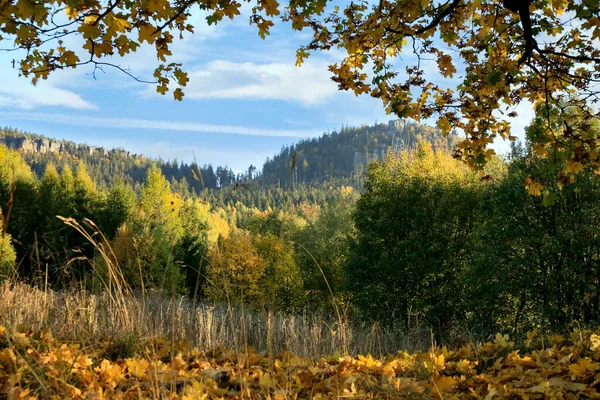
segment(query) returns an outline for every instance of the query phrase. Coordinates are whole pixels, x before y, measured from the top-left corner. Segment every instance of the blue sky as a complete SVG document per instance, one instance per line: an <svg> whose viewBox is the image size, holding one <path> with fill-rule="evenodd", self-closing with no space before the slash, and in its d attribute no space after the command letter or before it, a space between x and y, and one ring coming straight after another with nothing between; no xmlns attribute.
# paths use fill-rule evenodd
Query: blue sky
<svg viewBox="0 0 600 400"><path fill-rule="evenodd" d="M295 49L310 40L307 33L294 32L287 26L278 25L265 41L259 38L255 27L249 25L247 13L213 27L207 27L201 15L195 15L196 33L172 45L173 61L182 62L190 78L183 102L174 101L171 95L163 96L156 93L154 86L137 82L115 70L100 71L93 77L90 69L59 71L34 87L11 68L15 53L0 53L0 126L7 125L47 136L108 147L122 147L133 152L166 159L192 160L194 155L200 164L228 165L238 172L251 164L261 167L264 160L276 153L285 145L347 125L371 124L395 118L385 115L379 100L338 91L336 84L330 80L327 65L340 59L343 55L337 51L312 56L301 68L295 67ZM141 47L136 54L106 60L130 69L135 76L150 79L158 60L150 47ZM530 118L526 104L513 126L518 134ZM507 144L497 144L501 151Z"/></svg>

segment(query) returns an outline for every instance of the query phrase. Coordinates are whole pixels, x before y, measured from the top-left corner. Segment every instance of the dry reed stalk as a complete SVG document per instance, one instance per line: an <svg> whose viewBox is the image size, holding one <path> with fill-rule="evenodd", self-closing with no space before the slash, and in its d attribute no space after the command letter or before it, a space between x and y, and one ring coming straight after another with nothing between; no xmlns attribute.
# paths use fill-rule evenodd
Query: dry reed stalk
<svg viewBox="0 0 600 400"><path fill-rule="evenodd" d="M201 349L228 348L243 356L246 346L253 347L258 351L273 354L286 350L307 358L316 358L340 353L340 349L348 348L348 354L370 354L381 356L401 350L410 351L428 349L430 345L430 330L417 327L412 331L386 329L376 324L354 324L346 319L341 325L336 316L308 313L292 315L262 310L243 310L230 304L199 303L196 307L192 307L192 299L182 296L175 299L151 292L144 299L133 295L120 302L113 301L112 295L106 292L95 294L85 291L63 291L43 290L21 283L11 283L6 281L0 284L0 323L15 328L25 326L35 330L50 329L56 337L71 341L124 340L133 337L137 340L159 337L183 340ZM123 319L120 314L125 306L130 319Z"/></svg>

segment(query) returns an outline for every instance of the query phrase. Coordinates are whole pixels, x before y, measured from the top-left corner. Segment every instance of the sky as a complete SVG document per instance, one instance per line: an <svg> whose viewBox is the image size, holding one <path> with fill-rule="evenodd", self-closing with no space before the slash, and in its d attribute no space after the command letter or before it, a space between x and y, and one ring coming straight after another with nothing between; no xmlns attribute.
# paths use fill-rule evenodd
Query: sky
<svg viewBox="0 0 600 400"><path fill-rule="evenodd" d="M261 167L265 159L274 155L284 146L338 129L343 125L357 126L396 119L385 114L380 100L340 91L331 79L326 66L341 59L342 54L337 51L312 55L302 67L295 67L295 50L309 41L308 32L295 32L285 25L276 25L266 40L259 39L256 27L248 24L248 9L240 17L209 27L200 14L193 14L195 33L172 45L173 61L181 62L190 79L182 102L175 101L170 93L165 96L156 93L155 86L137 82L119 71L107 69L92 75L92 69L87 67L56 72L34 86L26 78L20 78L12 66L12 61L18 54L0 51L0 126L8 126L50 137L112 148L120 147L132 152L166 160L196 161L200 164L227 165L237 171L243 171L251 164ZM140 79L152 79L152 73L158 62L152 48L140 46L136 53L107 60L127 69ZM514 132L519 136L532 116L527 105L519 106L520 116L513 121ZM508 143L495 143L500 154L508 148ZM432 74L437 74L432 64Z"/></svg>

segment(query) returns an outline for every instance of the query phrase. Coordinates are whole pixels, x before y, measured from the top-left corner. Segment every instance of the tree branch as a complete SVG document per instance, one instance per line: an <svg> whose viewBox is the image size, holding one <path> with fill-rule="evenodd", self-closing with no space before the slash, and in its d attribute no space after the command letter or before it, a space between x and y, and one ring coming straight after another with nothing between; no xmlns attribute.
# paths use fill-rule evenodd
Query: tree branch
<svg viewBox="0 0 600 400"><path fill-rule="evenodd" d="M120 4L122 0L115 0L115 2L111 5L101 14L98 17L98 18L90 25L95 26L107 15L111 12Z"/></svg>
<svg viewBox="0 0 600 400"><path fill-rule="evenodd" d="M438 26L441 21L447 16L453 12L457 7L460 4L461 0L455 0L440 13L426 26L418 30L413 34L419 35L425 32Z"/></svg>

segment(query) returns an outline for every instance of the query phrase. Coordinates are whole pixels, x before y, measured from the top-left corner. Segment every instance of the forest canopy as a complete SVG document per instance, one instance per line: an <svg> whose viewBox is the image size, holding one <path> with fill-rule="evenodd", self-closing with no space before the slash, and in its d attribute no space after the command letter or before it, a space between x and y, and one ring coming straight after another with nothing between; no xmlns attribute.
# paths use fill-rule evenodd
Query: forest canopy
<svg viewBox="0 0 600 400"><path fill-rule="evenodd" d="M254 0L250 21L264 39L276 20L290 24L294 30L311 30L314 37L297 51L298 65L313 51L343 50L344 58L328 68L340 89L380 98L388 114L417 119L434 117L444 134L458 128L466 137L454 154L478 170L495 152L487 146L497 137L514 140L507 117L516 115L515 107L526 99L542 115L534 143L540 154L551 157L557 168L551 173L558 179L577 174L584 169L600 169L596 134L584 122L597 115L598 83L600 77L600 50L597 45L600 34L600 7L597 1L538 0L534 1L494 0L402 1L352 2L342 7L334 6L326 0L291 0L286 4L273 0ZM0 8L0 41L11 43L8 48L25 50L14 67L35 83L57 70L88 65L98 68L113 66L135 77L108 58L134 52L144 43L154 46L158 60L153 81L161 94L171 91L176 99L181 100L188 77L181 64L170 61L172 43L185 32L195 32L190 18L198 9L207 14L206 23L211 25L240 14L241 3L235 0L208 1L156 0L46 0L38 2L27 0L2 0ZM72 35L80 40L67 40Z"/></svg>

